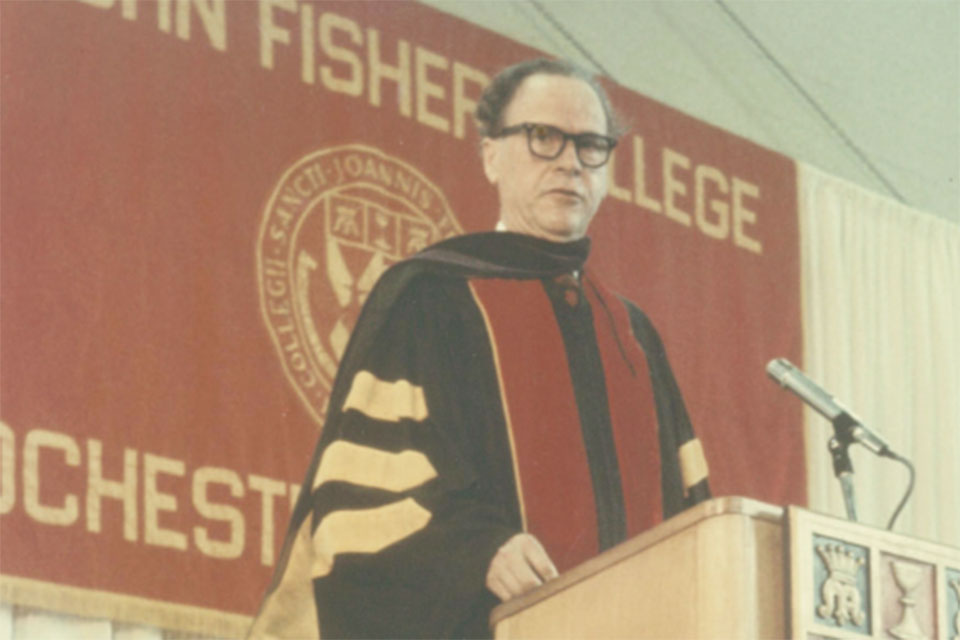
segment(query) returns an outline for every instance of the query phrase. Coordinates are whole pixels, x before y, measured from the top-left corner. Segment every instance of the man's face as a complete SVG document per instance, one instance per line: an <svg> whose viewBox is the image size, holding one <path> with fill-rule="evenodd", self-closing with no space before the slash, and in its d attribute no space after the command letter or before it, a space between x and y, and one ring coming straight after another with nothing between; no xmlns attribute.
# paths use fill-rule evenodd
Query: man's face
<svg viewBox="0 0 960 640"><path fill-rule="evenodd" d="M607 165L593 169L583 166L578 158L573 140L568 140L560 156L551 160L536 157L529 151L526 132L495 139L486 138L483 142L484 169L488 178L499 190L501 220L509 230L560 242L575 240L583 236L607 190ZM607 134L607 124L603 107L594 90L585 82L579 79L560 75L536 74L523 81L505 111L503 119L504 128L522 123L533 123L551 125L571 134L590 133Z"/></svg>

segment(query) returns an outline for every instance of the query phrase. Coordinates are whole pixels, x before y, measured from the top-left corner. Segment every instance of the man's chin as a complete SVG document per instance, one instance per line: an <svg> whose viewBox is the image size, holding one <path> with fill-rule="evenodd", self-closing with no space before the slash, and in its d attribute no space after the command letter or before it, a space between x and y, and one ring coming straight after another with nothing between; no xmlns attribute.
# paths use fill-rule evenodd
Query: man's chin
<svg viewBox="0 0 960 640"><path fill-rule="evenodd" d="M549 235L551 240L558 242L568 242L577 240L583 237L586 233L587 225L582 212L564 212L552 215L544 221L541 227L545 233Z"/></svg>
<svg viewBox="0 0 960 640"><path fill-rule="evenodd" d="M588 223L582 210L578 208L574 210L541 210L535 214L513 220L503 218L505 229L530 235L555 242L570 242L582 238L586 233Z"/></svg>
<svg viewBox="0 0 960 640"><path fill-rule="evenodd" d="M571 242L581 239L585 234L586 229L579 226L574 227L570 226L542 229L541 237L556 242Z"/></svg>

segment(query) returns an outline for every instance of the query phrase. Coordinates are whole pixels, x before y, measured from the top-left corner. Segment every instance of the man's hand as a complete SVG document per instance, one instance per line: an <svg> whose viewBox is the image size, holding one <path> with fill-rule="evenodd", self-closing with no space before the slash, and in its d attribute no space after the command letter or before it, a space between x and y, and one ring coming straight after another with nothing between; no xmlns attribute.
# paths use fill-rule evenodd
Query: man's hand
<svg viewBox="0 0 960 640"><path fill-rule="evenodd" d="M556 568L539 541L532 534L520 533L509 539L497 552L490 564L486 579L486 586L503 601L522 595L558 575Z"/></svg>

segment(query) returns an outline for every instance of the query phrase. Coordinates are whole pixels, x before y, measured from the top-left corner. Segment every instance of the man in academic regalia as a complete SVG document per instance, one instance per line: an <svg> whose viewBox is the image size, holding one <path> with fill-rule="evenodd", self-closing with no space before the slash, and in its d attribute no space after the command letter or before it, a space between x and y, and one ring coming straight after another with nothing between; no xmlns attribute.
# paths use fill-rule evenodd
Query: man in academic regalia
<svg viewBox="0 0 960 640"><path fill-rule="evenodd" d="M584 235L607 190L607 164L618 130L604 90L588 74L564 62L533 59L502 71L485 91L476 111L486 178L499 190L499 230L448 239L389 269L370 295L346 351L331 394L327 421L296 507L278 567L250 637L489 637L488 617L495 603L516 597L708 496L706 465L658 335L642 310L607 290L585 264L591 241Z"/></svg>

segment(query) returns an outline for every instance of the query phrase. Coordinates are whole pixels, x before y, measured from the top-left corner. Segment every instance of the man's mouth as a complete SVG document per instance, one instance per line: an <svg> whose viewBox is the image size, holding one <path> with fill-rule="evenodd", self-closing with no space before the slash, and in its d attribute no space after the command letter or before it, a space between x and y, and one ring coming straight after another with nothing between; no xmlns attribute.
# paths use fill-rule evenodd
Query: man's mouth
<svg viewBox="0 0 960 640"><path fill-rule="evenodd" d="M583 197L580 193L575 190L562 188L555 188L547 191L548 194L578 199L583 199Z"/></svg>

